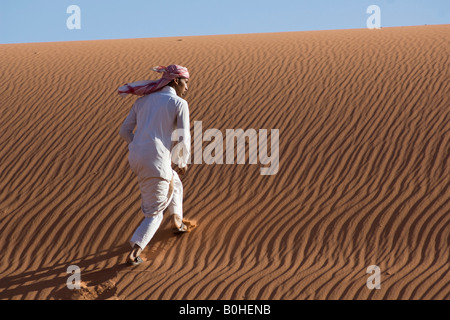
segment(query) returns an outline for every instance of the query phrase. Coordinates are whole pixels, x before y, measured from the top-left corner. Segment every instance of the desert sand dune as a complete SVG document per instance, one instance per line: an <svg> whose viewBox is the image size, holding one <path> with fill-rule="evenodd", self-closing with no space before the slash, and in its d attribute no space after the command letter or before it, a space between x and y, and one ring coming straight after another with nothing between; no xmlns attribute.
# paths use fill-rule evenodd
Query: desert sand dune
<svg viewBox="0 0 450 320"><path fill-rule="evenodd" d="M238 35L0 45L0 129L0 299L289 299L449 299L450 205L450 60L450 25ZM214 127L225 135L227 129L279 129L279 168L276 175L260 175L261 164L242 164L192 164L183 179L185 217L198 225L190 234L173 236L167 218L143 254L146 262L135 268L124 267L130 237L141 220L139 187L127 163L127 144L118 136L119 128L136 98L121 98L116 91L119 86L129 82L160 77L149 68L173 63L188 66L191 76L188 95L193 140L195 121L202 121L203 132ZM67 268L72 265L80 266L83 289L75 293L66 288ZM381 290L368 290L366 269L373 264L381 269Z"/></svg>

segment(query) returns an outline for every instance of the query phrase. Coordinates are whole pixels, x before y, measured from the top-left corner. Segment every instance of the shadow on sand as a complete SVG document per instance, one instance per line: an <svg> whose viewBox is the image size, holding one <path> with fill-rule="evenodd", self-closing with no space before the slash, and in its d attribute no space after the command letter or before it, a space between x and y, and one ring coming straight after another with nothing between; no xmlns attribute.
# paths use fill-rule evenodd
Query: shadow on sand
<svg viewBox="0 0 450 320"><path fill-rule="evenodd" d="M135 267L128 266L125 262L126 256L130 250L130 246L128 243L118 246L111 250L102 252L96 255L91 255L67 262L39 268L32 271L23 272L19 274L3 277L0 282L0 299L29 299L29 293L37 293L36 298L32 299L45 299L68 300L78 299L93 300L117 299L116 279L119 273L127 270L138 271L148 269L154 261L170 247L179 235L173 234L167 221L167 218L165 223L163 223L147 248L143 251L142 255L145 261L142 265ZM79 267L81 271L81 288L73 290L68 289L66 282L71 275L66 272L69 265L75 265ZM98 269L96 266L102 264L106 261L119 258L123 262L111 267ZM82 271L92 269L91 271ZM47 294L46 290L50 290Z"/></svg>

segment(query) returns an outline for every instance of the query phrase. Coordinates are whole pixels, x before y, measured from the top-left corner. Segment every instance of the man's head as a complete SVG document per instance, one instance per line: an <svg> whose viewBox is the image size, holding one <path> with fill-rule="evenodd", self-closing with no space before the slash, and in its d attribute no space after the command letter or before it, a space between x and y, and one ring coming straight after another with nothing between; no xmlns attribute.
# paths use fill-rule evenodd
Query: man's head
<svg viewBox="0 0 450 320"><path fill-rule="evenodd" d="M140 96L147 95L162 89L166 86L169 85L175 89L178 96L183 96L186 92L188 90L187 83L190 77L188 69L184 67L177 65L171 65L167 67L161 66L152 68L152 70L159 73L163 73L162 79L156 80L152 80L140 81L132 83L129 83L123 86L119 87L118 93L123 97L129 94L139 95Z"/></svg>
<svg viewBox="0 0 450 320"><path fill-rule="evenodd" d="M175 89L176 92L179 97L183 97L186 93L188 89L188 83L189 79L185 78L175 78L175 79L171 81L168 85Z"/></svg>

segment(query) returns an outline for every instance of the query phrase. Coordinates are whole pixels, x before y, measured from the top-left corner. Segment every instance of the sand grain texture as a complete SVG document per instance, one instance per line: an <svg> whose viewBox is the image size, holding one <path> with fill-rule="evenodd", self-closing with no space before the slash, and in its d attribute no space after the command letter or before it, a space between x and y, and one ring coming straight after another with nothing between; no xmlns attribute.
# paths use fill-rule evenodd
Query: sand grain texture
<svg viewBox="0 0 450 320"><path fill-rule="evenodd" d="M416 27L216 36L0 45L0 131L0 299L431 299L449 299L450 149L450 25ZM188 66L192 76L188 96L193 137L194 121L202 121L204 130L216 127L225 135L225 129L280 129L280 168L275 176L260 176L260 165L192 165L183 180L185 191L185 217L199 224L190 234L173 236L167 218L143 255L148 262L132 270L124 266L130 236L141 220L139 188L127 162L127 146L117 133L135 98L121 99L115 91L127 82L159 77L150 71L151 66L173 63ZM66 288L68 265L79 265L84 288L76 294ZM382 270L380 290L368 290L366 268L374 264Z"/></svg>

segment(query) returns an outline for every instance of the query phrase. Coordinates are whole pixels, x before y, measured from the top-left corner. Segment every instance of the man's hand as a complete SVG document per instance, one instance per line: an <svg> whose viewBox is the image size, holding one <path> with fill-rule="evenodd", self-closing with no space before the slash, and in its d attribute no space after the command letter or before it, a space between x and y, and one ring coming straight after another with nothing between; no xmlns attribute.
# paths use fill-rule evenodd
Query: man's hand
<svg viewBox="0 0 450 320"><path fill-rule="evenodd" d="M178 165L175 169L176 172L180 175L185 175L185 174L187 170L187 166L183 167L185 168L179 168Z"/></svg>

